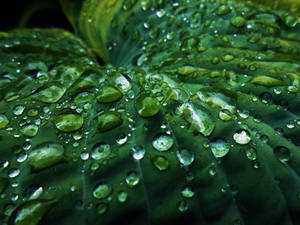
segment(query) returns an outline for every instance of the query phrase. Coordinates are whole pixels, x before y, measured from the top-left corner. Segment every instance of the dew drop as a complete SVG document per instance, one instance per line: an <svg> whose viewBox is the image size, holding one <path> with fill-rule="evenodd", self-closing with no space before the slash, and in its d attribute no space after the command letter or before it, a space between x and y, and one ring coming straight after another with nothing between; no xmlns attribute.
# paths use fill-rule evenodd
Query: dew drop
<svg viewBox="0 0 300 225"><path fill-rule="evenodd" d="M176 155L180 163L184 166L188 166L192 164L194 160L194 153L186 149L181 149L183 150L178 150L176 151Z"/></svg>
<svg viewBox="0 0 300 225"><path fill-rule="evenodd" d="M256 150L254 148L250 148L246 150L246 154L247 158L253 161L254 159L255 161L257 157L256 154Z"/></svg>
<svg viewBox="0 0 300 225"><path fill-rule="evenodd" d="M0 114L0 129L2 129L6 127L9 122L8 118L4 115L2 114Z"/></svg>
<svg viewBox="0 0 300 225"><path fill-rule="evenodd" d="M112 189L110 185L106 184L100 184L96 186L93 192L93 196L98 199L102 199L108 197L112 191Z"/></svg>
<svg viewBox="0 0 300 225"><path fill-rule="evenodd" d="M21 133L27 136L32 137L33 137L37 134L38 130L38 126L37 125L33 125L31 124L29 125L28 125L24 127L21 129Z"/></svg>
<svg viewBox="0 0 300 225"><path fill-rule="evenodd" d="M281 146L279 146L275 148L274 151L275 156L280 160L278 161L280 161L285 164L290 160L290 150L288 148Z"/></svg>
<svg viewBox="0 0 300 225"><path fill-rule="evenodd" d="M169 150L172 146L173 146L174 142L173 138L169 135L165 134L160 134L156 136L155 136L152 142L152 145L156 150L161 152Z"/></svg>
<svg viewBox="0 0 300 225"><path fill-rule="evenodd" d="M8 171L8 174L9 178L13 178L17 177L20 173L20 170L15 168L11 169Z"/></svg>
<svg viewBox="0 0 300 225"><path fill-rule="evenodd" d="M138 145L134 146L131 150L131 153L134 159L139 160L141 160L144 156L146 151L144 147L140 145Z"/></svg>
<svg viewBox="0 0 300 225"><path fill-rule="evenodd" d="M183 188L181 192L181 195L186 198L192 198L194 195L194 193L191 187L187 186Z"/></svg>
<svg viewBox="0 0 300 225"><path fill-rule="evenodd" d="M62 160L64 153L64 149L62 145L55 143L44 143L34 148L30 153L28 158L29 162L29 165L33 167L35 169L42 169L53 165L57 163L61 160Z"/></svg>
<svg viewBox="0 0 300 225"><path fill-rule="evenodd" d="M251 140L251 138L249 132L245 130L238 130L235 134L234 132L233 138L236 143L243 145L248 144Z"/></svg>
<svg viewBox="0 0 300 225"><path fill-rule="evenodd" d="M127 192L121 191L118 195L118 200L121 204L122 203L126 202L128 196Z"/></svg>
<svg viewBox="0 0 300 225"><path fill-rule="evenodd" d="M122 145L126 143L128 139L127 135L123 134L122 134L118 135L118 137L116 139L117 144Z"/></svg>
<svg viewBox="0 0 300 225"><path fill-rule="evenodd" d="M23 111L24 113L25 107L21 105L17 105L13 110L14 115L18 115L16 116L21 115L22 115Z"/></svg>
<svg viewBox="0 0 300 225"><path fill-rule="evenodd" d="M133 187L137 185L139 183L140 179L138 176L136 172L129 172L126 177L126 179L125 179L127 184L131 187Z"/></svg>
<svg viewBox="0 0 300 225"><path fill-rule="evenodd" d="M83 118L81 115L75 114L64 114L57 116L54 120L54 121L56 128L64 132L70 132L75 131L81 128L83 124Z"/></svg>
<svg viewBox="0 0 300 225"><path fill-rule="evenodd" d="M211 143L211 148L212 152L216 158L221 158L228 154L230 150L229 148L229 144L223 140L219 139L215 141L216 142Z"/></svg>
<svg viewBox="0 0 300 225"><path fill-rule="evenodd" d="M184 212L188 210L188 205L186 201L182 200L180 202L179 200L178 207L178 211L180 212Z"/></svg>
<svg viewBox="0 0 300 225"><path fill-rule="evenodd" d="M102 215L103 214L107 211L108 207L106 203L101 203L97 205L97 210L98 214Z"/></svg>
<svg viewBox="0 0 300 225"><path fill-rule="evenodd" d="M109 144L102 143L98 143L100 144L96 144L93 148L92 151L91 156L93 159L98 160L103 159L107 157L111 154L111 149Z"/></svg>
<svg viewBox="0 0 300 225"><path fill-rule="evenodd" d="M161 171L167 170L169 166L169 162L168 161L164 156L155 156L152 160L152 162L157 169Z"/></svg>

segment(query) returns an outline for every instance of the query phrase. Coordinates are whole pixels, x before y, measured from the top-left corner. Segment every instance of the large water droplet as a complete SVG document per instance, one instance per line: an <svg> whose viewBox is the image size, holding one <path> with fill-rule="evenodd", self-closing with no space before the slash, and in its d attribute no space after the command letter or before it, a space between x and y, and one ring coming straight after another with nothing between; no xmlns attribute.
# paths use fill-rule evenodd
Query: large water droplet
<svg viewBox="0 0 300 225"><path fill-rule="evenodd" d="M32 96L37 100L46 103L54 103L58 101L64 94L66 91L66 87L65 87L61 84L57 82L56 82L49 84L44 87Z"/></svg>
<svg viewBox="0 0 300 225"><path fill-rule="evenodd" d="M25 109L25 107L21 105L17 105L13 110L14 115L18 115L16 116L22 115Z"/></svg>
<svg viewBox="0 0 300 225"><path fill-rule="evenodd" d="M219 139L217 140L216 141L211 143L211 149L215 157L218 158L225 157L223 156L227 155L230 149L229 148L229 144L223 140Z"/></svg>
<svg viewBox="0 0 300 225"><path fill-rule="evenodd" d="M120 113L119 112L111 111L107 111L105 112L104 112L98 116L98 129L102 132L108 131L115 128L119 126L123 123L123 120Z"/></svg>
<svg viewBox="0 0 300 225"><path fill-rule="evenodd" d="M132 187L137 185L139 183L140 179L137 174L136 172L129 172L126 177L126 183L130 186Z"/></svg>
<svg viewBox="0 0 300 225"><path fill-rule="evenodd" d="M134 159L139 160L141 160L144 156L146 151L144 147L139 145L134 146L131 150L131 153Z"/></svg>
<svg viewBox="0 0 300 225"><path fill-rule="evenodd" d="M177 109L177 113L183 116L186 121L190 123L195 130L201 133L205 136L209 136L212 132L215 126L215 124L210 115L203 110L198 107L197 107L190 103L184 103Z"/></svg>
<svg viewBox="0 0 300 225"><path fill-rule="evenodd" d="M102 199L108 197L112 191L112 189L110 185L106 184L100 184L96 186L93 192L93 196L98 199Z"/></svg>
<svg viewBox="0 0 300 225"><path fill-rule="evenodd" d="M57 163L61 160L62 160L64 153L64 149L62 145L55 143L45 143L38 146L31 151L28 158L29 162L29 166L30 165L35 169L42 169L53 165Z"/></svg>
<svg viewBox="0 0 300 225"><path fill-rule="evenodd" d="M105 158L109 156L111 152L111 149L109 144L100 143L96 145L95 145L92 150L91 157L96 160L104 159Z"/></svg>
<svg viewBox="0 0 300 225"><path fill-rule="evenodd" d="M97 100L101 103L109 103L114 102L122 98L123 94L117 89L113 87L107 86L103 86L99 91L99 95L98 93Z"/></svg>
<svg viewBox="0 0 300 225"><path fill-rule="evenodd" d="M28 125L26 126L21 129L21 133L27 136L32 137L33 137L37 134L38 130L38 126L30 124L31 125Z"/></svg>
<svg viewBox="0 0 300 225"><path fill-rule="evenodd" d="M180 163L184 166L188 166L192 164L194 160L194 152L192 152L186 149L176 150L176 155Z"/></svg>
<svg viewBox="0 0 300 225"><path fill-rule="evenodd" d="M75 114L64 114L57 116L54 120L55 126L58 127L56 128L64 132L70 132L75 131L81 128L83 124L83 118L81 115Z"/></svg>
<svg viewBox="0 0 300 225"><path fill-rule="evenodd" d="M251 138L249 132L245 130L238 130L235 134L234 132L233 138L236 143L244 145L249 143L251 140Z"/></svg>
<svg viewBox="0 0 300 225"><path fill-rule="evenodd" d="M147 96L142 95L138 97L136 101L136 108L139 114L143 117L148 118L146 117L151 117L155 115L159 112L160 108L160 103L154 98Z"/></svg>
<svg viewBox="0 0 300 225"><path fill-rule="evenodd" d="M173 146L174 142L173 138L169 135L165 134L160 134L156 136L155 136L152 142L152 146L157 150L161 152L169 150L172 146Z"/></svg>

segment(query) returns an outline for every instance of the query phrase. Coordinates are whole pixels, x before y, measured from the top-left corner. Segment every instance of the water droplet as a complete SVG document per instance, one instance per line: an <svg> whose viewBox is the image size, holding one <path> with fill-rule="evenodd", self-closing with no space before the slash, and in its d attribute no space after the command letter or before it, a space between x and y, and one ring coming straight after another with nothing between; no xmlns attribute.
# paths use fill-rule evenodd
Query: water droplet
<svg viewBox="0 0 300 225"><path fill-rule="evenodd" d="M152 162L157 169L161 171L167 170L169 166L169 162L168 161L164 156L155 156L152 160Z"/></svg>
<svg viewBox="0 0 300 225"><path fill-rule="evenodd" d="M28 155L24 153L19 153L17 156L17 162L22 163L23 162L27 159Z"/></svg>
<svg viewBox="0 0 300 225"><path fill-rule="evenodd" d="M8 118L4 115L2 114L0 114L0 129L2 129L6 127L9 122Z"/></svg>
<svg viewBox="0 0 300 225"><path fill-rule="evenodd" d="M279 146L275 148L274 151L275 156L283 163L286 164L290 159L290 150L288 148L281 146Z"/></svg>
<svg viewBox="0 0 300 225"><path fill-rule="evenodd" d="M55 143L43 143L35 148L31 151L28 158L29 164L31 166L35 169L42 169L53 165L57 163L61 160L63 159L64 151L64 149L62 145Z"/></svg>
<svg viewBox="0 0 300 225"><path fill-rule="evenodd" d="M77 103L85 103L93 100L94 99L94 95L92 93L88 92L83 92L81 93L80 93L75 97L74 102Z"/></svg>
<svg viewBox="0 0 300 225"><path fill-rule="evenodd" d="M144 156L146 151L144 147L139 145L134 146L131 150L131 153L134 159L139 160L141 160Z"/></svg>
<svg viewBox="0 0 300 225"><path fill-rule="evenodd" d="M83 161L84 159L84 161L89 159L89 153L87 152L82 152L80 155L80 157Z"/></svg>
<svg viewBox="0 0 300 225"><path fill-rule="evenodd" d="M131 85L127 78L121 74L117 73L115 74L114 74L109 77L110 79L111 85L118 88L123 94L124 94L130 90L131 89Z"/></svg>
<svg viewBox="0 0 300 225"><path fill-rule="evenodd" d="M107 197L111 194L112 190L111 186L107 184L100 184L96 186L93 192L93 196L98 199L102 199Z"/></svg>
<svg viewBox="0 0 300 225"><path fill-rule="evenodd" d="M37 100L46 103L54 103L58 101L64 95L66 91L66 87L65 87L61 84L57 82L53 82L55 83L48 84L32 96Z"/></svg>
<svg viewBox="0 0 300 225"><path fill-rule="evenodd" d="M197 107L190 103L184 103L179 107L177 108L176 113L182 115L186 121L190 123L195 130L201 133L205 136L209 136L212 132L215 126L215 124L210 115L204 111L204 107L203 109L199 106Z"/></svg>
<svg viewBox="0 0 300 225"><path fill-rule="evenodd" d="M107 211L108 207L106 203L100 203L99 205L98 203L97 210L98 214L102 214L101 215L105 213Z"/></svg>
<svg viewBox="0 0 300 225"><path fill-rule="evenodd" d="M251 138L249 132L245 130L239 130L233 135L233 139L234 139L236 143L244 145L249 143L251 140Z"/></svg>
<svg viewBox="0 0 300 225"><path fill-rule="evenodd" d="M210 176L215 176L217 172L215 167L213 166L209 168L209 172L208 170Z"/></svg>
<svg viewBox="0 0 300 225"><path fill-rule="evenodd" d="M192 152L186 149L181 149L183 150L178 150L176 151L176 155L180 163L184 166L188 166L192 164L194 160L194 152Z"/></svg>
<svg viewBox="0 0 300 225"><path fill-rule="evenodd" d="M256 160L256 156L257 158L256 154L256 150L254 148L250 148L246 150L246 154L247 158L249 158L251 160Z"/></svg>
<svg viewBox="0 0 300 225"><path fill-rule="evenodd" d="M11 169L8 171L8 174L9 178L13 178L17 177L20 173L20 170L15 168Z"/></svg>
<svg viewBox="0 0 300 225"><path fill-rule="evenodd" d="M157 114L160 110L160 103L154 98L147 96L142 95L138 97L136 101L136 108L138 112L141 116L146 118L147 117L151 117Z"/></svg>
<svg viewBox="0 0 300 225"><path fill-rule="evenodd" d="M81 115L75 114L64 114L57 116L54 120L54 121L56 128L64 132L70 132L75 131L81 128L83 124L83 118Z"/></svg>
<svg viewBox="0 0 300 225"><path fill-rule="evenodd" d="M229 111L227 110L221 110L219 113L219 118L224 121L228 121L232 119L232 118Z"/></svg>
<svg viewBox="0 0 300 225"><path fill-rule="evenodd" d="M123 134L120 134L116 139L117 144L122 145L126 143L128 139L127 135Z"/></svg>
<svg viewBox="0 0 300 225"><path fill-rule="evenodd" d="M219 139L215 141L216 142L211 143L211 149L213 153L216 158L220 158L223 157L228 154L230 150L229 148L229 144L223 140Z"/></svg>
<svg viewBox="0 0 300 225"><path fill-rule="evenodd" d="M155 136L152 142L152 145L156 150L161 152L169 150L172 146L173 146L174 142L173 138L169 135L165 134L160 134L156 136Z"/></svg>
<svg viewBox="0 0 300 225"><path fill-rule="evenodd" d="M183 188L181 192L181 195L186 198L192 198L194 195L194 193L191 187L187 186Z"/></svg>
<svg viewBox="0 0 300 225"><path fill-rule="evenodd" d="M111 149L109 144L102 143L98 143L100 144L96 144L93 148L92 151L91 156L93 159L98 160L103 159L107 157L111 154Z"/></svg>
<svg viewBox="0 0 300 225"><path fill-rule="evenodd" d="M127 192L121 191L118 195L118 200L121 204L122 203L126 202L128 196Z"/></svg>
<svg viewBox="0 0 300 225"><path fill-rule="evenodd" d="M101 103L109 103L117 101L122 98L123 94L117 89L113 87L109 86L105 86L101 88L100 89L97 98L97 100Z"/></svg>
<svg viewBox="0 0 300 225"><path fill-rule="evenodd" d="M21 115L22 115L23 111L24 113L25 107L21 105L17 105L13 110L14 115L18 115L16 116Z"/></svg>
<svg viewBox="0 0 300 225"><path fill-rule="evenodd" d="M100 132L103 132L108 131L120 126L123 122L123 120L120 113L119 112L111 111L106 111L102 113L98 116L98 128Z"/></svg>
<svg viewBox="0 0 300 225"><path fill-rule="evenodd" d="M179 200L178 207L178 211L183 212L187 211L188 209L188 205L186 201L182 200L180 202Z"/></svg>
<svg viewBox="0 0 300 225"><path fill-rule="evenodd" d="M31 125L28 125L26 126L21 129L21 133L27 136L32 137L33 137L37 134L38 130L38 126L30 124Z"/></svg>
<svg viewBox="0 0 300 225"><path fill-rule="evenodd" d="M246 19L244 17L240 16L236 16L231 19L231 24L234 26L240 28L238 27L243 27L246 23Z"/></svg>
<svg viewBox="0 0 300 225"><path fill-rule="evenodd" d="M131 187L135 186L139 183L140 179L137 174L136 172L129 172L126 177L126 183Z"/></svg>

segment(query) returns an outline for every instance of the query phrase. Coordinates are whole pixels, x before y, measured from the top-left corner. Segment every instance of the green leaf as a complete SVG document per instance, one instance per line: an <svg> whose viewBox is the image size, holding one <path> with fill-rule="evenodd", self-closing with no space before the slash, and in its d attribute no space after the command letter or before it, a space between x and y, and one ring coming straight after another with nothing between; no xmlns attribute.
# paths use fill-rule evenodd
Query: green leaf
<svg viewBox="0 0 300 225"><path fill-rule="evenodd" d="M261 6L252 1L197 0L185 1L142 0L98 1L94 0L78 1L62 0L62 5L79 38L63 30L45 29L18 30L0 34L0 195L0 220L4 224L30 224L34 225L63 224L94 224L109 225L113 224L142 225L194 224L213 225L300 225L300 115L299 90L300 82L300 46L298 18L295 13L285 9L295 3L291 1L278 9L266 0ZM98 62L94 52L104 60L105 66Z"/></svg>

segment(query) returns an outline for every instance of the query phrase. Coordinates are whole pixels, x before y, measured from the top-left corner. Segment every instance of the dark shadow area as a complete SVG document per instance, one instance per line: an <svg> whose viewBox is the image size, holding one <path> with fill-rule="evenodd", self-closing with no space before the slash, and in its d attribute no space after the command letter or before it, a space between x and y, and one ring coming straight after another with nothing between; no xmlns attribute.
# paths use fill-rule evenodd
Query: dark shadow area
<svg viewBox="0 0 300 225"><path fill-rule="evenodd" d="M0 9L0 31L7 31L16 28L26 27L31 28L62 28L67 30L72 31L72 27L64 15L59 3L59 0L45 0L41 1L35 0L13 0L9 1L6 1Z"/></svg>

